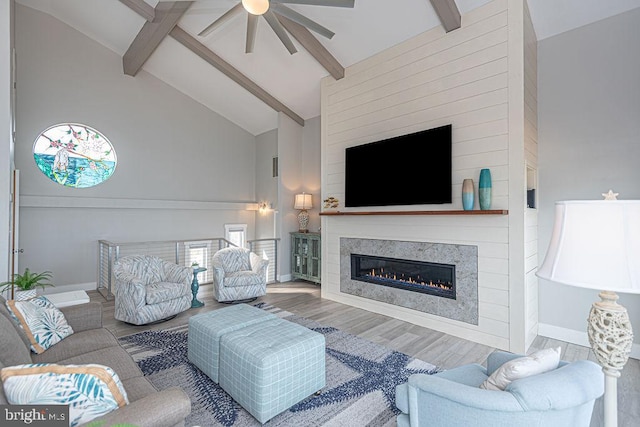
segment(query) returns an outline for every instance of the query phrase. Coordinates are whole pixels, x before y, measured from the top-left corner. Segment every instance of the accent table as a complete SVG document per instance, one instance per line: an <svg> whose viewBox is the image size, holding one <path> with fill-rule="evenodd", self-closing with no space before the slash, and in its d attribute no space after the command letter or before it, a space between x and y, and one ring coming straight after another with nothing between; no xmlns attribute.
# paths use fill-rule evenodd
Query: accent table
<svg viewBox="0 0 640 427"><path fill-rule="evenodd" d="M199 285L197 277L198 273L203 272L208 269L200 267L193 269L193 279L191 287L193 298L191 304L191 308L196 308L204 306L204 303L197 299L197 294L199 289Z"/></svg>

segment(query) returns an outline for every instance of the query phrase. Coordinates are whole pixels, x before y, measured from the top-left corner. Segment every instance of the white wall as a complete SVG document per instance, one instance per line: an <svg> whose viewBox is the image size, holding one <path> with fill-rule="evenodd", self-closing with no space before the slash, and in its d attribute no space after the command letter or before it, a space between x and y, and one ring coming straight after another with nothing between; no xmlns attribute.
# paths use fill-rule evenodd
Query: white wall
<svg viewBox="0 0 640 427"><path fill-rule="evenodd" d="M602 199L601 194L611 189L620 194L619 199L640 199L640 96L640 8L635 10L543 40L538 44L539 132L539 252L541 261L547 251L552 227L555 201L578 199ZM596 291L575 288L540 280L540 334L588 345L586 339L586 321L591 304L598 299ZM640 331L640 295L621 295L620 302L628 308L633 328ZM635 357L640 357L640 336L636 333L634 349Z"/></svg>
<svg viewBox="0 0 640 427"><path fill-rule="evenodd" d="M523 124L524 146L524 162L522 172L524 180L523 185L518 193L526 196L526 189L537 189L538 147L538 139L537 66L537 40L534 28L528 10L524 13L523 30L524 39L523 62L523 95L524 101L522 105L524 116ZM524 293L522 297L524 301L524 309L523 318L525 334L525 348L529 347L538 335L538 326L539 322L538 313L539 291L536 273L538 266L538 210L533 208L524 208L524 244L523 248L524 268ZM524 201L518 200L518 203L526 204L526 197Z"/></svg>
<svg viewBox="0 0 640 427"><path fill-rule="evenodd" d="M10 235L8 231L10 227L10 202L12 167L13 160L11 131L12 127L11 98L11 23L12 1L0 2L0 225L5 231L0 234L0 282L9 280L9 265Z"/></svg>
<svg viewBox="0 0 640 427"><path fill-rule="evenodd" d="M520 16L510 17L507 0L496 0L463 16L462 27L447 34L440 28L426 32L347 69L345 78L338 81L323 79L322 94L322 198L333 196L341 201L340 210L344 210L344 151L346 147L453 123L453 204L440 205L378 208L374 210L461 210L461 187L463 179L472 177L477 185L480 168L491 168L493 184L493 209L511 209L510 200L510 84L519 77L520 91L523 90L522 71L509 71L509 51L514 48L523 56L522 22L519 35L510 34L509 19L522 19L522 5L519 10ZM524 330L510 331L510 292L523 293L522 289L510 289L510 242L524 246L524 228L519 241L510 237L510 216L323 216L322 296L496 347L522 351ZM478 249L479 322L477 326L340 293L340 237L387 239L477 245ZM521 187L517 191L524 192L524 157L520 156L517 167ZM511 119L523 128L524 113L521 94L518 119ZM513 304L511 311L523 312L524 296ZM524 143L522 135L517 142L524 156ZM522 271L520 277L515 286L525 279ZM524 224L523 217L513 219ZM518 200L524 200L523 194L518 194ZM425 184L429 180L425 169Z"/></svg>
<svg viewBox="0 0 640 427"><path fill-rule="evenodd" d="M20 264L36 271L53 270L55 283L66 284L94 282L96 275L97 240L128 241L224 237L224 223L248 223L249 238L253 238L255 212L247 210L255 200L256 141L255 137L142 70L135 78L123 75L121 58L113 52L52 17L24 6L17 6L18 93L16 163L21 172L21 245L25 250ZM53 183L38 170L33 159L32 144L40 132L51 125L67 121L84 123L104 133L115 147L119 161L114 175L104 183L88 189L71 189Z"/></svg>

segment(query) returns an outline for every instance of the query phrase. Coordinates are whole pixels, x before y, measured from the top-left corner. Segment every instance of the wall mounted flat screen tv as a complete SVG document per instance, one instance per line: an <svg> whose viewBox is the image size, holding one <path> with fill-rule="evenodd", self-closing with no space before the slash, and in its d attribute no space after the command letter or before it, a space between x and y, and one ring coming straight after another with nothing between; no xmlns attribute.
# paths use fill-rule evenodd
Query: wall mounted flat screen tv
<svg viewBox="0 0 640 427"><path fill-rule="evenodd" d="M452 125L439 127L366 144L347 148L345 154L345 207L352 207L406 205L433 204L452 203L452 163L451 154L452 144L451 135Z"/></svg>

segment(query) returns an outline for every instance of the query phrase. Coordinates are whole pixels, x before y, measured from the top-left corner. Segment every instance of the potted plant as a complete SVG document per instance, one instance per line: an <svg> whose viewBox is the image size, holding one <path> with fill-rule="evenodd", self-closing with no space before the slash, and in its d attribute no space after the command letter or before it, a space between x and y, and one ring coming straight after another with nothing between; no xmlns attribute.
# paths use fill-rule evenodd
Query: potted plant
<svg viewBox="0 0 640 427"><path fill-rule="evenodd" d="M5 290L10 289L13 284L16 288L15 297L16 300L22 300L35 297L36 295L36 288L39 287L43 289L47 286L54 286L53 284L46 282L52 278L52 274L49 270L41 273L32 273L27 267L23 274L15 274L13 281L4 282L0 283L0 292L4 292Z"/></svg>
<svg viewBox="0 0 640 427"><path fill-rule="evenodd" d="M199 263L197 262L193 262L191 265L191 266L193 269L194 270L200 269L199 268Z"/></svg>

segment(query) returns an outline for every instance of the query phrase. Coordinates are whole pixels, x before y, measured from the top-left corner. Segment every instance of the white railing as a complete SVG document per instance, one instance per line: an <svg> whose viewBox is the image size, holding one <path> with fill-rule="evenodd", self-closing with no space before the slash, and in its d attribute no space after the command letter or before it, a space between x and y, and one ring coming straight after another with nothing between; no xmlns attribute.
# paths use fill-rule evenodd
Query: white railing
<svg viewBox="0 0 640 427"><path fill-rule="evenodd" d="M113 266L116 260L123 256L136 255L153 255L170 262L180 265L191 266L192 262L197 262L202 267L207 268L206 272L199 273L198 280L200 284L212 283L211 260L214 253L223 248L236 245L226 239L219 237L213 238L148 242L132 242L116 243L105 240L98 240L98 256L97 289L108 301L114 297L112 291L115 281L113 271ZM269 259L269 265L267 283L277 282L278 248L278 238L253 240L247 242L249 249L257 254Z"/></svg>

